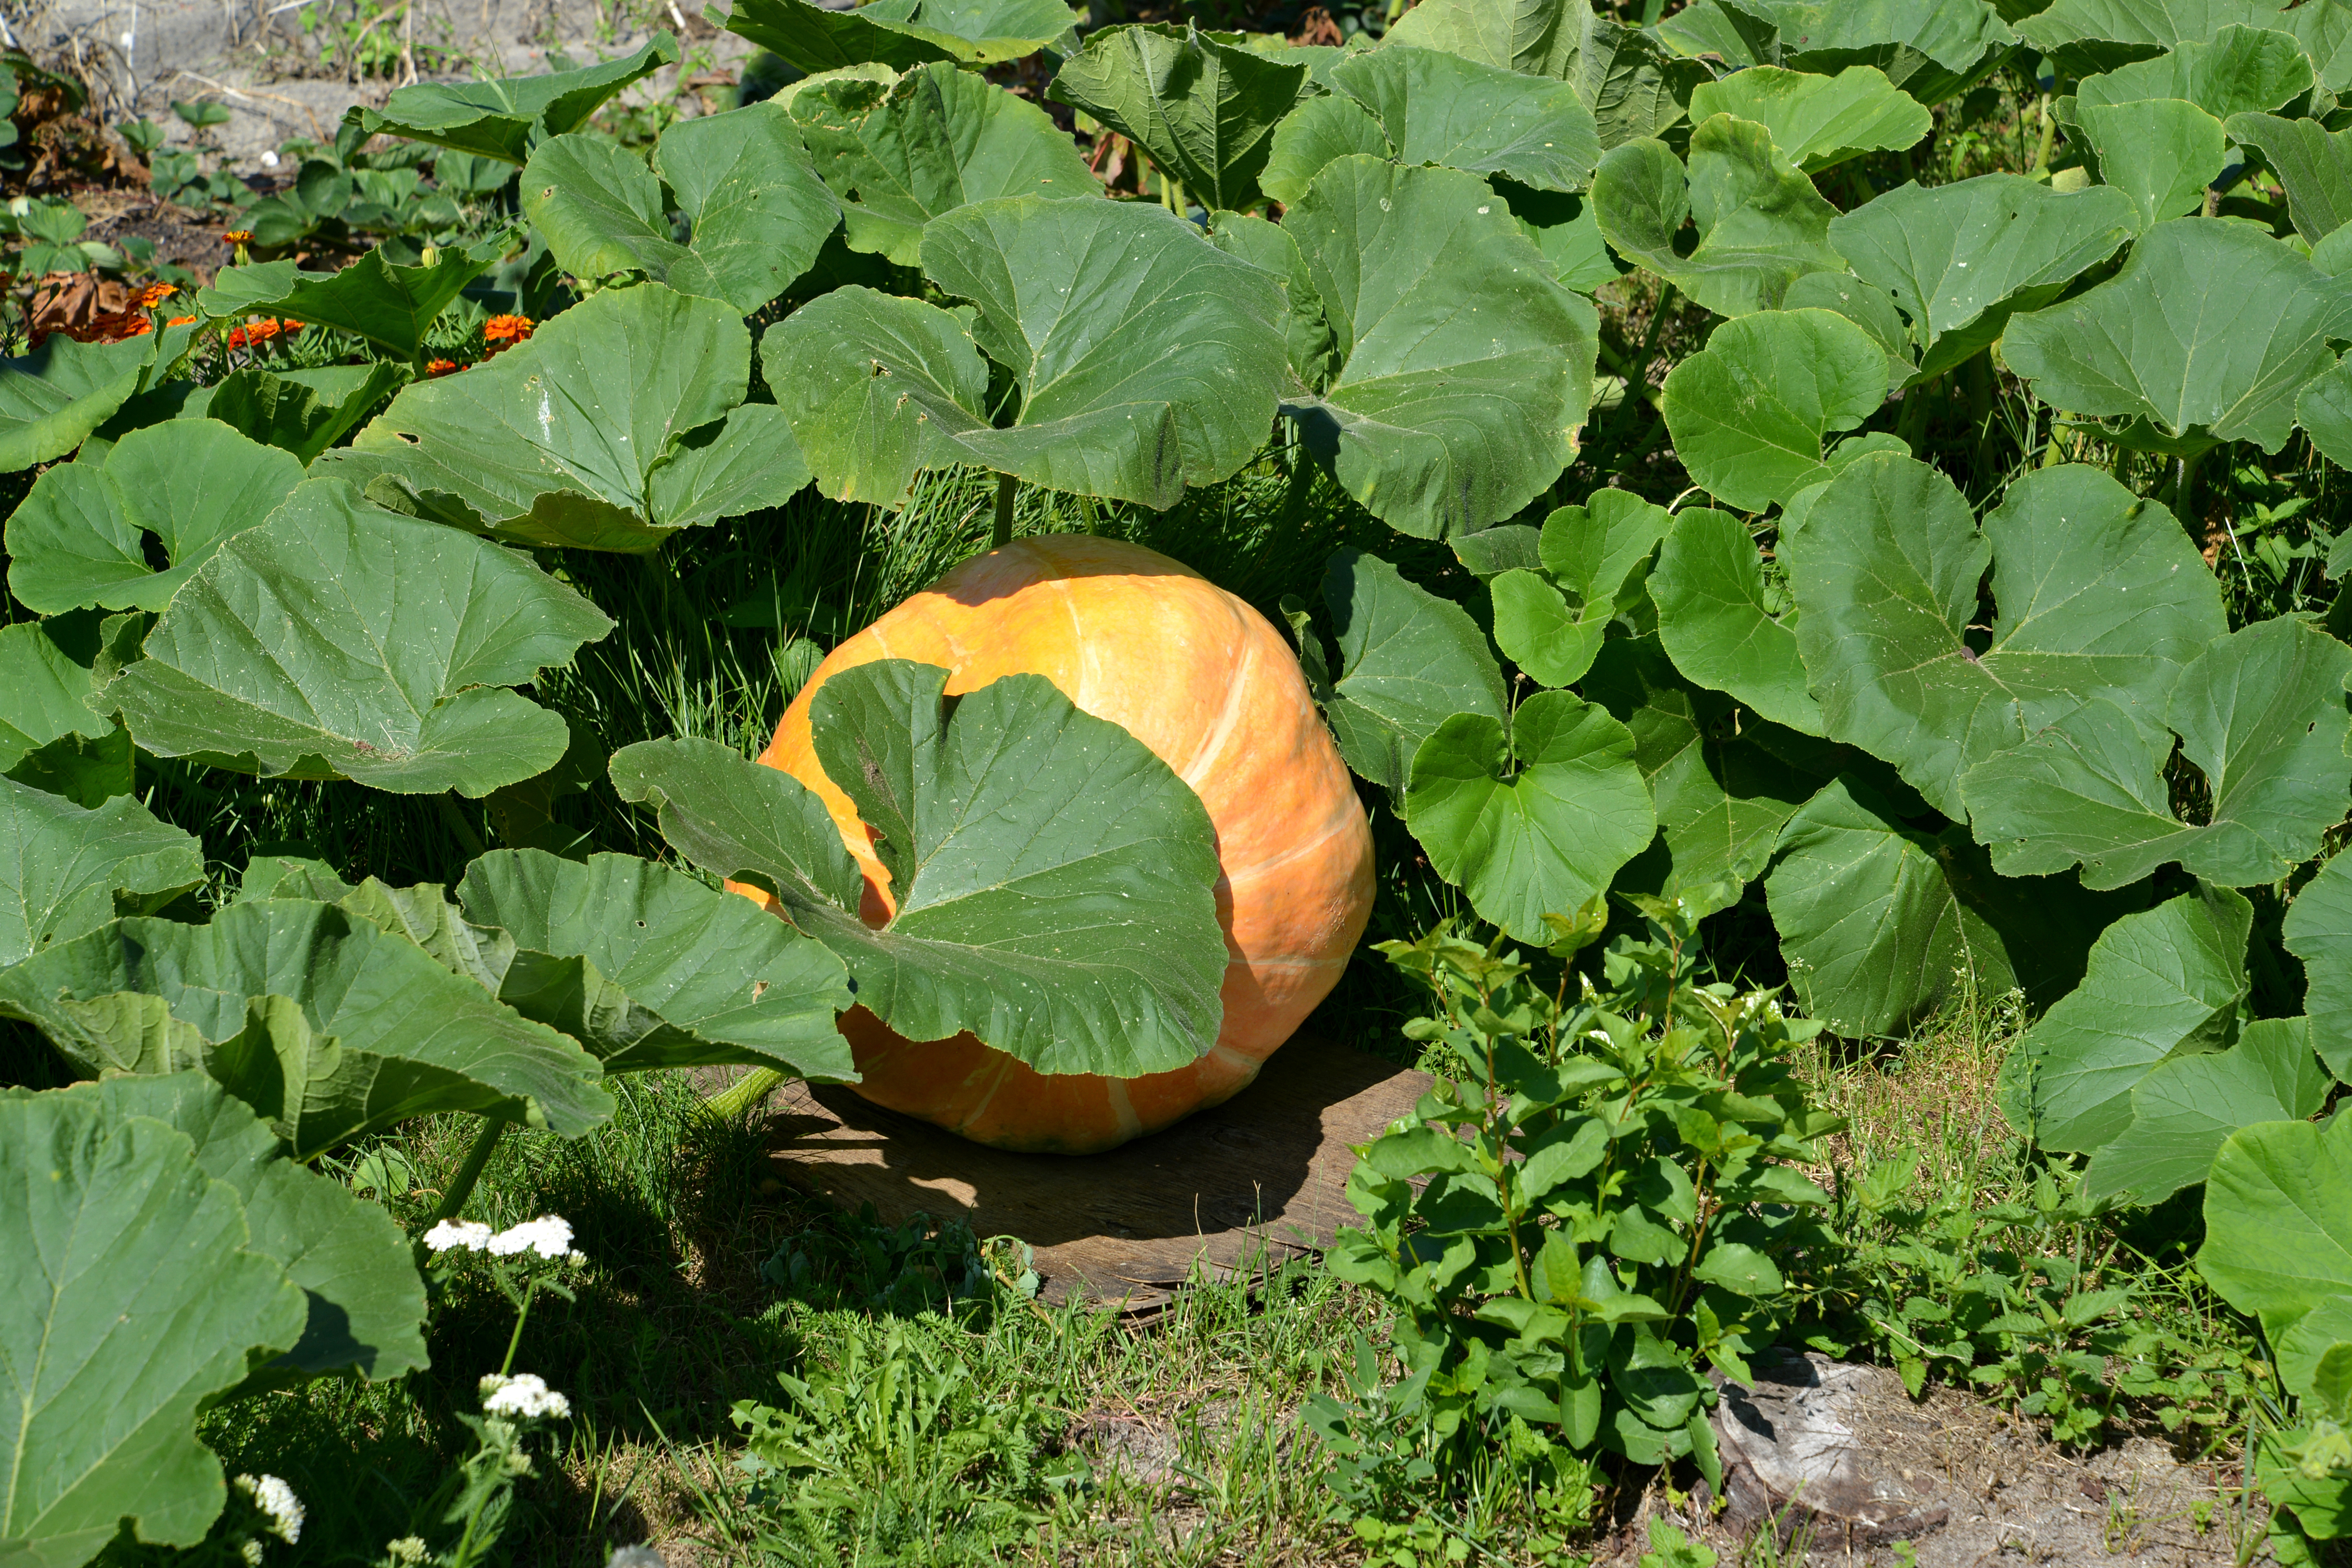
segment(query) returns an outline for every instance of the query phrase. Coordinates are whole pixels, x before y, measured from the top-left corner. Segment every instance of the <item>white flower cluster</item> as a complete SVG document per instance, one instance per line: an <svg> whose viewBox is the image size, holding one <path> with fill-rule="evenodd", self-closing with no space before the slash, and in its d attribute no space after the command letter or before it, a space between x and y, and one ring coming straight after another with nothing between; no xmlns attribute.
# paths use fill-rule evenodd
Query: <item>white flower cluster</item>
<svg viewBox="0 0 2352 1568"><path fill-rule="evenodd" d="M572 1231L569 1222L560 1216L547 1215L512 1227L488 1239L486 1249L494 1256L508 1256L531 1251L545 1258L562 1258L571 1249Z"/></svg>
<svg viewBox="0 0 2352 1568"><path fill-rule="evenodd" d="M479 1386L485 1413L530 1417L567 1417L572 1412L567 1397L550 1388L539 1375L527 1373L505 1376L492 1373L482 1379Z"/></svg>
<svg viewBox="0 0 2352 1568"><path fill-rule="evenodd" d="M452 1249L481 1250L493 1236L490 1227L480 1222L443 1219L433 1226L421 1239L429 1251L437 1254Z"/></svg>
<svg viewBox="0 0 2352 1568"><path fill-rule="evenodd" d="M299 1541L305 1519L305 1509L287 1481L275 1476L241 1474L235 1479L236 1487L249 1496L266 1518L270 1531L290 1545Z"/></svg>
<svg viewBox="0 0 2352 1568"><path fill-rule="evenodd" d="M648 1543L614 1548L609 1558L605 1568L667 1568L665 1558Z"/></svg>
<svg viewBox="0 0 2352 1568"><path fill-rule="evenodd" d="M494 1256L510 1256L529 1251L546 1258L567 1258L576 1267L585 1263L584 1257L570 1249L573 1233L568 1221L557 1215L545 1215L494 1234L488 1225L476 1221L439 1220L421 1239L429 1251L437 1254L453 1249L486 1251Z"/></svg>

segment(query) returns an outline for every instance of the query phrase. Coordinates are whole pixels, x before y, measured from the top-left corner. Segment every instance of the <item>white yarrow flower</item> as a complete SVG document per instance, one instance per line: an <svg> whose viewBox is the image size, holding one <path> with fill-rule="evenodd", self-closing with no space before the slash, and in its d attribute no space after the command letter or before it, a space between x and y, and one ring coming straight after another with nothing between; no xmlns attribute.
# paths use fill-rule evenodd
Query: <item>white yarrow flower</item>
<svg viewBox="0 0 2352 1568"><path fill-rule="evenodd" d="M487 1244L488 1249L493 1256L508 1256L531 1251L545 1258L562 1258L571 1250L572 1230L568 1221L557 1215L546 1215L526 1222L489 1237Z"/></svg>
<svg viewBox="0 0 2352 1568"><path fill-rule="evenodd" d="M271 1475L264 1474L259 1476L239 1475L236 1479L236 1486L249 1496L268 1521L270 1531L289 1545L299 1541L305 1519L305 1509L287 1481Z"/></svg>
<svg viewBox="0 0 2352 1568"><path fill-rule="evenodd" d="M565 1417L572 1412L567 1397L551 1388L536 1374L523 1373L507 1377L490 1373L480 1384L485 1412L525 1417Z"/></svg>
<svg viewBox="0 0 2352 1568"><path fill-rule="evenodd" d="M487 1224L477 1221L445 1220L438 1222L427 1231L422 1239L427 1249L436 1254L452 1249L480 1250L493 1241L492 1232Z"/></svg>

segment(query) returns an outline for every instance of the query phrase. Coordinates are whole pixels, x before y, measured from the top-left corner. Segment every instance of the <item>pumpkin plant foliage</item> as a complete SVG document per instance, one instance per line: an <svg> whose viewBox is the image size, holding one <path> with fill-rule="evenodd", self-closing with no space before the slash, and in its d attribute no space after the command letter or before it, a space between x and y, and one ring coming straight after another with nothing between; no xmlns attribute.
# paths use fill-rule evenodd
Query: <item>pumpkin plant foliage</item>
<svg viewBox="0 0 2352 1568"><path fill-rule="evenodd" d="M261 208L270 237L112 344L55 334L0 365L0 471L24 475L5 531L16 621L0 635L0 1012L39 1034L76 1088L0 1094L0 1158L59 1174L0 1215L0 1255L37 1260L1 1331L13 1349L65 1328L73 1354L0 1404L0 1461L79 1479L0 1494L0 1539L58 1564L87 1561L124 1517L153 1542L195 1542L224 1495L194 1423L205 1402L345 1368L388 1377L421 1362L423 1295L387 1213L297 1164L426 1113L584 1135L611 1115L617 1074L723 1063L848 1081L851 1008L915 1042L970 1034L1042 1072L1139 1077L1198 1061L1222 1024L1217 847L1200 797L1138 740L1034 675L956 692L946 670L892 658L833 671L810 706L824 792L687 731L612 730L567 667L614 629L615 564L715 621L730 520L903 506L991 475L998 521L1199 541L1196 568L1287 620L1303 682L1409 884L1458 918L1388 951L1433 999L1412 1030L1445 1072L1416 1116L1366 1151L1336 1268L1398 1304L1408 1384L1312 1408L1342 1476L1378 1470L1376 1430L1412 1400L1475 1436L1513 1417L1576 1449L1709 1467L1714 1387L1785 1326L1821 1195L1793 1173L1825 1130L1784 1060L1808 1030L1899 1038L1951 1006L2021 998L1999 1096L2013 1132L2079 1164L2097 1202L2146 1206L2204 1187L2203 1276L2273 1341L2286 1423L2252 1455L2287 1555L2352 1528L2352 1479L2304 1463L2352 1413L2344 1118L2315 1123L2352 1075L2352 862L2331 858L2352 802L2352 661L2332 465L2352 463L2352 28L2335 2L1696 0L1651 23L1570 0L1425 0L1339 49L1164 23L1097 26L1057 0L736 0L723 24L809 79L624 143L597 116L677 54L666 36L617 60L536 78L407 86L350 117L340 156L373 193L431 178L433 213L328 273L278 243L299 200ZM245 852L211 772L413 796L486 841L396 887L361 864ZM121 1372L135 1263L195 1236L178 1339ZM1704 940L1736 930L1787 968L1780 1003L1698 983ZM615 853L567 806L610 784L685 864ZM1289 598L1220 531L1262 496L1269 535L1313 552ZM113 1447L68 1418L99 1390L137 1426ZM777 662L802 679L841 633L807 618ZM56 1238L80 1231L131 1264L76 1272Z"/></svg>

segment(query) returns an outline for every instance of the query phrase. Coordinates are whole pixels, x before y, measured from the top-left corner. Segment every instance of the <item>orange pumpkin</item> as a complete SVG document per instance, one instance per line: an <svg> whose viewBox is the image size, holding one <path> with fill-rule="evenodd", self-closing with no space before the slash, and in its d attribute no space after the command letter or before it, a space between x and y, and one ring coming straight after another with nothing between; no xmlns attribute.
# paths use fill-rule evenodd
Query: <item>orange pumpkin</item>
<svg viewBox="0 0 2352 1568"><path fill-rule="evenodd" d="M842 1018L866 1099L1001 1148L1078 1153L1108 1149L1224 1100L1243 1088L1336 984L1368 921L1372 887L1370 831L1349 774L1314 707L1289 643L1251 607L1177 563L1135 545L1081 535L1025 539L966 563L833 651L788 709L761 762L791 773L824 800L865 876L864 919L879 927L893 910L887 876L849 798L824 775L813 749L809 712L814 693L835 672L878 658L907 658L950 669L948 693L966 693L1008 674L1042 674L1083 710L1128 729L1199 794L1216 832L1221 864L1215 902L1231 956L1222 988L1223 1025L1214 1048L1189 1067L1135 1079L1041 1074L966 1033L940 1042L905 1041L861 1006Z"/></svg>

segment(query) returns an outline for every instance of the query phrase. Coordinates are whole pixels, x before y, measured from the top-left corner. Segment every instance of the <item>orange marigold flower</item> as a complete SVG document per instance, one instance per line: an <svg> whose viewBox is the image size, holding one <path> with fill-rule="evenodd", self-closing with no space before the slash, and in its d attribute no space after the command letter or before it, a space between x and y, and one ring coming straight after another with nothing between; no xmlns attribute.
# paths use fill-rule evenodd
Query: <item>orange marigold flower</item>
<svg viewBox="0 0 2352 1568"><path fill-rule="evenodd" d="M483 333L486 343L509 343L527 340L531 336L535 324L530 317L515 314L500 314L490 317L484 326Z"/></svg>
<svg viewBox="0 0 2352 1568"><path fill-rule="evenodd" d="M236 245L250 243L254 237L253 231L244 230L229 230L223 233L222 239L225 244Z"/></svg>
<svg viewBox="0 0 2352 1568"><path fill-rule="evenodd" d="M186 324L191 324L196 321L197 318L194 316L176 316L167 319L166 326L177 326Z"/></svg>
<svg viewBox="0 0 2352 1568"><path fill-rule="evenodd" d="M141 291L137 302L141 309L152 309L178 292L176 287L168 283L156 283L147 287Z"/></svg>
<svg viewBox="0 0 2352 1568"><path fill-rule="evenodd" d="M445 359L434 359L427 363L428 376L436 377L455 372L460 368L455 362Z"/></svg>

